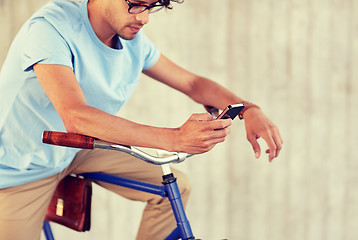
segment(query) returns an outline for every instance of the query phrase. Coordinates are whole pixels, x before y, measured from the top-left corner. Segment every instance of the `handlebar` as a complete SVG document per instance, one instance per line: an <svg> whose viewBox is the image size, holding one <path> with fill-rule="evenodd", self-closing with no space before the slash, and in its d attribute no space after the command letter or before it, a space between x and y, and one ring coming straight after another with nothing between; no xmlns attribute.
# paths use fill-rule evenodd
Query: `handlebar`
<svg viewBox="0 0 358 240"><path fill-rule="evenodd" d="M157 165L161 165L171 163L178 163L183 161L187 158L192 156L192 154L182 153L169 153L169 155L164 157L157 157L142 151L136 148L135 147L117 144L105 141L89 136L74 133L70 133L49 131L44 131L42 137L42 142L46 144L85 149L96 149L94 148L113 150L124 152L129 154L146 162Z"/></svg>

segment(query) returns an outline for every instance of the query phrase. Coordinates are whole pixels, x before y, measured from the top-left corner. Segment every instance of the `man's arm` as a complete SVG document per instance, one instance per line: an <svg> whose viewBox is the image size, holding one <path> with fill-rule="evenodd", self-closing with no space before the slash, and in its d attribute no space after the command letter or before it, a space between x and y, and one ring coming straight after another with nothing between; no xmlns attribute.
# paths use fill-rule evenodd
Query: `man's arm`
<svg viewBox="0 0 358 240"><path fill-rule="evenodd" d="M219 109L223 109L230 104L243 102L244 100L237 96L229 90L210 80L196 75L178 66L162 55L161 56L157 63L152 67L144 72L145 74L178 90L187 95L195 101L201 104L213 106ZM245 125L247 134L247 138L251 144L257 158L260 157L261 151L260 146L256 140L261 137L266 141L269 149L265 152L269 154L269 161L278 156L281 149L283 141L278 129L264 114L259 107L254 107L247 109L244 113Z"/></svg>
<svg viewBox="0 0 358 240"><path fill-rule="evenodd" d="M33 67L39 81L61 118L68 132L78 133L88 135L112 142L120 144L163 149L170 151L193 153L202 153L210 150L218 143L224 141L229 132L229 128L232 120L212 121L210 115L206 114L194 114L180 128L161 128L138 124L128 120L112 115L93 107L89 106L71 68L61 65L56 65L36 64ZM221 129L216 131L213 129Z"/></svg>
<svg viewBox="0 0 358 240"><path fill-rule="evenodd" d="M186 70L175 64L163 55L161 55L159 59L155 65L149 69L144 71L145 74L169 86L182 92L187 95L195 101L201 104L205 105L209 105L215 107L219 109L224 109L228 105L234 103L242 102L243 100L232 93L220 85L208 79L194 74Z"/></svg>

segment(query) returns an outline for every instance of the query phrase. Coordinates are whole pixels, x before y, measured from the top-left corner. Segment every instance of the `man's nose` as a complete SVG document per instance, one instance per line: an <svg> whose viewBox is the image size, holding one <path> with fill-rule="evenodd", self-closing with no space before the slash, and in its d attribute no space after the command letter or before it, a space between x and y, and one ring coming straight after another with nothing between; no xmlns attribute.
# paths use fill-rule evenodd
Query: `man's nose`
<svg viewBox="0 0 358 240"><path fill-rule="evenodd" d="M143 25L147 24L149 21L149 12L150 11L146 10L144 12L137 14L136 15L136 20L140 22Z"/></svg>

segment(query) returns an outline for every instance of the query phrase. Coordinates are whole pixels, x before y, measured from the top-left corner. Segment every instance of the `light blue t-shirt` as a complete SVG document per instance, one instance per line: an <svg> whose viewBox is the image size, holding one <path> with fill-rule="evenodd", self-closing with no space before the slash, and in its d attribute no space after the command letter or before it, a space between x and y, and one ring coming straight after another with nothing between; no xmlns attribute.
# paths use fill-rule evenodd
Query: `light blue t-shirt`
<svg viewBox="0 0 358 240"><path fill-rule="evenodd" d="M15 38L0 72L0 188L4 188L19 185L47 177L60 172L70 164L79 149L67 148L43 144L41 140L43 130L66 131L63 123L38 81L32 67L35 63L64 65L72 68L88 104L111 114L116 114L129 98L137 85L141 72L155 64L159 57L159 51L141 31L133 40L125 40L119 37L118 49L114 49L105 45L98 39L89 22L87 8L88 0L80 1L57 0L47 4L28 20Z"/></svg>

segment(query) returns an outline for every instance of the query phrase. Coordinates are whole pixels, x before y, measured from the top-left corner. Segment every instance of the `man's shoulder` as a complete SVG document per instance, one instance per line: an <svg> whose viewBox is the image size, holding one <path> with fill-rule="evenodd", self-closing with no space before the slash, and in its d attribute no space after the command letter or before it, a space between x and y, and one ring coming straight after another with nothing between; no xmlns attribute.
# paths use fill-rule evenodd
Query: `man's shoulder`
<svg viewBox="0 0 358 240"><path fill-rule="evenodd" d="M53 0L44 6L35 13L32 17L32 19L40 18L44 18L48 21L52 23L66 24L67 23L75 24L79 22L83 17L82 12L82 7L85 2L83 1L61 0Z"/></svg>
<svg viewBox="0 0 358 240"><path fill-rule="evenodd" d="M37 12L33 14L25 26L25 28L29 29L33 29L35 28L41 31L45 31L50 26L60 33L63 37L72 35L78 33L79 29L83 28L85 15L87 9L85 5L87 1L58 0L57 0L53 0L42 7ZM32 27L37 26L39 27Z"/></svg>

